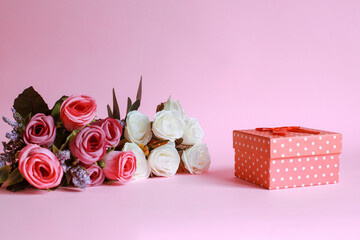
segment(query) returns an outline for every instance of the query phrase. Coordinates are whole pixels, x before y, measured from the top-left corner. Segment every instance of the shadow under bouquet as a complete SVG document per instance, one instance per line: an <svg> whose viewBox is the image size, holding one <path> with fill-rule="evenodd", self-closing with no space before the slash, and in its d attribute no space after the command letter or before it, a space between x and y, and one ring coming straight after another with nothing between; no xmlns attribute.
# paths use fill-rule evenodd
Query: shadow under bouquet
<svg viewBox="0 0 360 240"><path fill-rule="evenodd" d="M207 170L210 165L210 157L207 146L202 141L204 133L196 118L187 117L178 101L173 101L171 97L165 102L158 105L156 113L152 122L146 115L138 111L141 103L142 87L141 79L134 103L129 97L125 119L121 119L119 107L115 93L113 88L113 107L107 106L108 117L103 119L96 117L97 104L94 98L85 95L73 96L62 96L51 109L39 94L32 87L26 88L15 100L12 110L14 121L3 116L3 120L12 127L11 132L7 133L8 142L3 142L3 152L0 156L0 186L4 184L8 190L13 191L23 190L27 187L34 187L40 189L54 190L61 186L77 187L81 189L91 186L98 186L104 183L110 184L115 181L125 184L131 181L145 179L151 177L170 177L179 172L187 172L193 174L199 174Z"/></svg>

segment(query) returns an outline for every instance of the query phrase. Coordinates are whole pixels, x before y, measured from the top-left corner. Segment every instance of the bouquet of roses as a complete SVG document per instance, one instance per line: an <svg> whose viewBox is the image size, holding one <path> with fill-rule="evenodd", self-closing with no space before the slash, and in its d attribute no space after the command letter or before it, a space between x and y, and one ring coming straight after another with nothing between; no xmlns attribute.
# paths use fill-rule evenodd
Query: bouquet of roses
<svg viewBox="0 0 360 240"><path fill-rule="evenodd" d="M141 102L142 84L141 79L135 102L128 98L127 115L121 120L119 106L113 89L113 108L107 105L108 117L104 119L96 117L97 104L93 98L85 95L75 96L63 96L55 104L51 110L41 96L31 87L26 89L16 98L12 109L14 121L3 116L4 121L12 127L12 131L5 135L10 140L3 143L4 151L0 156L0 186L5 183L9 191L17 191L32 186L39 189L53 190L60 186L73 186L83 189L89 186L95 186L116 181L123 183L157 176L162 177L172 177L178 172L188 172L192 174L199 174L208 169L210 164L210 156L206 145L202 143L204 132L196 119L187 117L178 101L174 101L170 98L165 102L159 105L153 121L138 111Z"/></svg>

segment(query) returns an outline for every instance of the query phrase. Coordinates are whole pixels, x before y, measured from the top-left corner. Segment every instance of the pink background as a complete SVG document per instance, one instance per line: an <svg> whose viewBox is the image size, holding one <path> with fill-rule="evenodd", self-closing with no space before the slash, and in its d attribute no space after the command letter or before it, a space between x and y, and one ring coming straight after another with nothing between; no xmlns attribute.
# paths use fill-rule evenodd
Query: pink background
<svg viewBox="0 0 360 240"><path fill-rule="evenodd" d="M3 239L158 239L283 239L287 238L296 239L349 239L359 237L360 211L359 169L360 99L360 1L333 1L329 0L281 1L104 1L5 1L0 1L0 114L9 116L13 100L24 88L33 85L51 106L62 94L89 94L96 98L99 107L98 116L106 117L106 104L111 102L111 89L115 87L124 113L127 96L135 97L139 76L143 75L143 103L140 110L152 118L157 104L171 95L176 99L180 99L187 114L198 118L206 133L205 141L208 145L213 159L210 172L200 176L180 175L170 179L156 178L121 186L107 186L89 189L81 193L65 189L54 192L30 190L16 194L0 190L0 207L2 218L0 233ZM343 133L343 154L341 158L340 184L326 186L272 191L264 190L233 177L232 130L280 125L298 125L334 131ZM1 122L1 140L9 128Z"/></svg>

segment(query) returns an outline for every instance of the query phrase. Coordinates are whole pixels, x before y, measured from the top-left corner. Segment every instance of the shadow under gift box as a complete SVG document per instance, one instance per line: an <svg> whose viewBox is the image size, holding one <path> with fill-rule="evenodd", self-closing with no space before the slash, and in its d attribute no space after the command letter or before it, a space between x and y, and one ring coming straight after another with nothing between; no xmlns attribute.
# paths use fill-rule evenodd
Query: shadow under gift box
<svg viewBox="0 0 360 240"><path fill-rule="evenodd" d="M279 189L339 183L339 158L342 148L342 135L337 133L306 128L300 128L305 132L287 132L283 136L274 134L274 131L261 131L253 129L247 130L233 130L233 146L235 150L235 176L268 189Z"/></svg>

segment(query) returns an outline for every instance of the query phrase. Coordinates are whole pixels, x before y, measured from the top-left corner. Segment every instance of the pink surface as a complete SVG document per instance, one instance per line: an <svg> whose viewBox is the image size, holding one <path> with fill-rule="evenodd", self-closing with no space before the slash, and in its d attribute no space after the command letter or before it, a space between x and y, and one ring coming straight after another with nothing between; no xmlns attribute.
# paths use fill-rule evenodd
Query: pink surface
<svg viewBox="0 0 360 240"><path fill-rule="evenodd" d="M198 118L206 134L205 141L209 147L213 162L209 172L200 176L180 175L170 179L157 178L121 186L106 186L93 188L80 193L65 189L56 192L32 191L14 194L1 190L0 207L3 218L0 228L1 237L5 239L93 239L97 238L108 239L216 239L220 237L231 239L293 239L316 238L321 239L356 238L360 221L360 193L358 182L360 152L359 147L360 57L360 3L356 1L209 1L38 1L4 1L0 2L0 113L9 116L13 99L26 87L33 85L51 105L63 94L89 94L95 98L99 106L98 116L106 116L106 104L111 102L111 90L114 86L124 113L127 96L135 97L139 77L143 74L143 103L140 110L152 118L158 103L167 99L170 94L176 99L180 99L187 114ZM283 125L299 125L343 133L343 153L340 160L340 183L334 185L274 191L269 191L235 178L233 173L234 155L232 145L232 130ZM10 128L1 123L0 136Z"/></svg>

